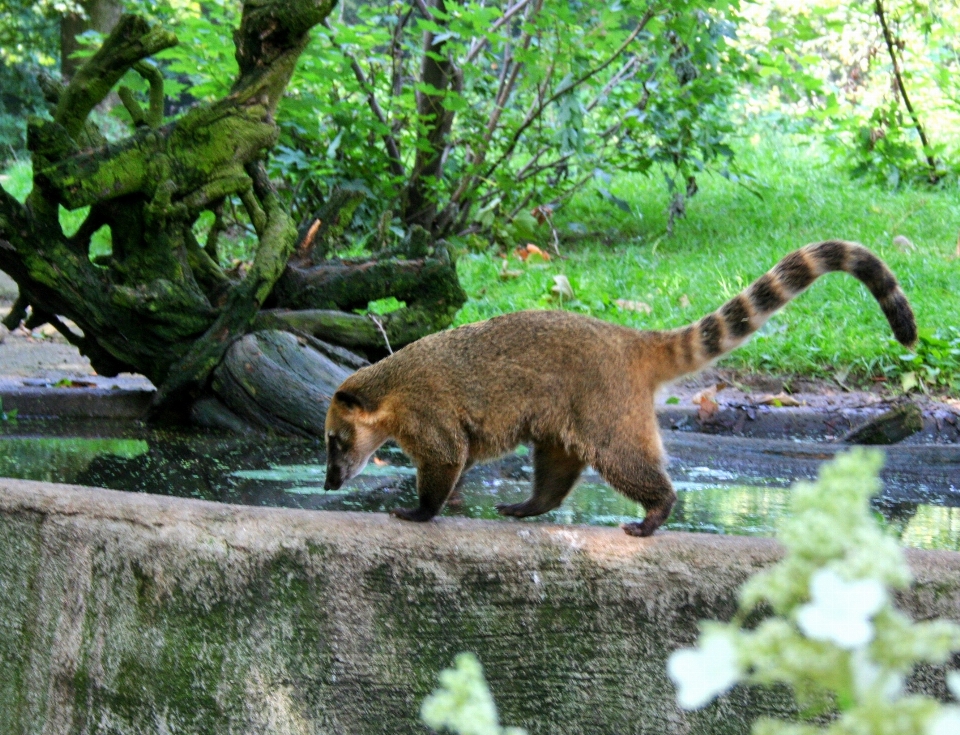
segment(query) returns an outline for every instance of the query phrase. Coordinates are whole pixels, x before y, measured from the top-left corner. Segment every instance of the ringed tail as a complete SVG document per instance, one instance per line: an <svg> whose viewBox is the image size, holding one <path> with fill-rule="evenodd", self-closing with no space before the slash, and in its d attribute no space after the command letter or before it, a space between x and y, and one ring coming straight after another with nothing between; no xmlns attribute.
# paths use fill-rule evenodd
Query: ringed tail
<svg viewBox="0 0 960 735"><path fill-rule="evenodd" d="M773 268L720 308L688 326L663 333L673 356L672 365L665 365L659 378L665 382L696 371L742 344L776 312L806 289L819 277L832 271L845 271L864 283L878 302L890 325L896 339L909 349L917 340L917 330L913 312L894 275L883 261L862 245L848 241L830 240L808 245L785 256Z"/></svg>

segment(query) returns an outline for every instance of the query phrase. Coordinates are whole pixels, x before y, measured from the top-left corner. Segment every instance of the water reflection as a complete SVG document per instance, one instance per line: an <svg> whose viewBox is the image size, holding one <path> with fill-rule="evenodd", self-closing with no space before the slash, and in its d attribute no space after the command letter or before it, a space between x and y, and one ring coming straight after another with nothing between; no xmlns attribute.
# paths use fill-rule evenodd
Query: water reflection
<svg viewBox="0 0 960 735"><path fill-rule="evenodd" d="M910 519L901 535L902 544L910 546L935 549L960 550L960 508L926 505L919 505L914 516Z"/></svg>
<svg viewBox="0 0 960 735"><path fill-rule="evenodd" d="M39 438L4 438L0 443L0 476L40 481L74 483L97 458L104 456L131 459L145 454L150 450L147 441L135 439L113 439Z"/></svg>
<svg viewBox="0 0 960 735"><path fill-rule="evenodd" d="M138 435L121 436L65 437L11 435L9 427L0 438L0 476L81 484L253 505L384 512L394 507L416 505L415 472L396 447L385 447L363 473L337 492L323 492L322 447L314 441L270 440L141 430ZM737 464L734 458L675 448L670 470L680 497L666 529L757 536L772 536L788 504L789 484L798 477L811 477L819 461L796 465L767 456L767 466L777 469L765 477L756 462ZM953 479L936 487L898 479L894 471L887 479L884 494L874 503L889 529L908 546L960 550L960 508L945 506L959 504ZM530 494L530 456L515 456L496 464L475 468L444 510L444 514L500 520L495 504L520 502ZM540 517L521 521L572 524L617 525L642 518L643 509L602 483L598 475L589 472L561 507Z"/></svg>

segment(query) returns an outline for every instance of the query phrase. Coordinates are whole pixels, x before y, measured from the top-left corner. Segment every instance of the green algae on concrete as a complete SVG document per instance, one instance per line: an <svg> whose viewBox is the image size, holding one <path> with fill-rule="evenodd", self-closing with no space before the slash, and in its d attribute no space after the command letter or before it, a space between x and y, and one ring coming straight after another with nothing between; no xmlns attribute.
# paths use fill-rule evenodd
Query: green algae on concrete
<svg viewBox="0 0 960 735"><path fill-rule="evenodd" d="M731 617L737 588L751 573L778 560L781 548L772 540L666 533L640 541L611 528L540 525L448 518L421 525L403 523L382 514L324 513L246 507L25 481L0 481L0 733L290 733L383 734L426 733L418 718L420 701L435 687L437 673L460 651L474 651L483 664L503 720L527 728L531 735L557 733L745 734L757 715L791 716L791 698L786 691L737 689L710 707L692 714L678 709L664 669L668 653L695 640L698 619ZM960 617L960 553L909 551L918 584L899 601L915 618ZM913 685L944 696L941 673L932 669L915 678Z"/></svg>

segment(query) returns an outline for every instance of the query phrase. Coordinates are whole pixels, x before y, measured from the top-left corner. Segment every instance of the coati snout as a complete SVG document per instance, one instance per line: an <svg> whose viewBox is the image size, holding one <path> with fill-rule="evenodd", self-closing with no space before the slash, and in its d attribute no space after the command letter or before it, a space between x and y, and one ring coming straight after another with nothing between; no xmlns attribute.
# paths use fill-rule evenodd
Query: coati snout
<svg viewBox="0 0 960 735"><path fill-rule="evenodd" d="M644 520L622 526L629 535L650 536L667 518L677 497L664 467L664 454L654 409L654 393L661 384L697 371L741 344L777 311L827 271L846 271L864 283L879 303L899 342L910 347L918 336L913 313L893 274L881 260L859 244L827 240L792 252L733 299L691 325L668 331L641 331L562 311L523 311L425 337L345 379L331 402L325 422L328 452L326 489L335 489L360 472L373 452L391 437L417 466L418 508L392 510L393 515L406 520L427 521L437 514L463 473L472 463L500 456L525 441L533 444L534 481L531 496L522 503L497 505L502 514L521 517L541 514L560 506L587 465L593 466L610 485L645 508Z"/></svg>
<svg viewBox="0 0 960 735"><path fill-rule="evenodd" d="M324 486L324 490L337 490L346 482L362 472L373 453L390 437L382 434L367 419L370 414L370 405L360 397L345 391L338 390L334 398L342 410L335 412L328 411L326 422L327 467Z"/></svg>

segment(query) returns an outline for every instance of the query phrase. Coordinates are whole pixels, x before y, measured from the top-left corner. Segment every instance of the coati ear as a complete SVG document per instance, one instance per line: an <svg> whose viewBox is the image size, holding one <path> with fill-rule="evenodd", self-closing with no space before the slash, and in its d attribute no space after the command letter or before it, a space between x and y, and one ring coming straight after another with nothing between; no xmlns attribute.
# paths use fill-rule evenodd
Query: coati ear
<svg viewBox="0 0 960 735"><path fill-rule="evenodd" d="M340 390L336 392L334 396L334 400L338 401L347 408L358 408L368 412L375 410L376 406L365 398L355 393Z"/></svg>

